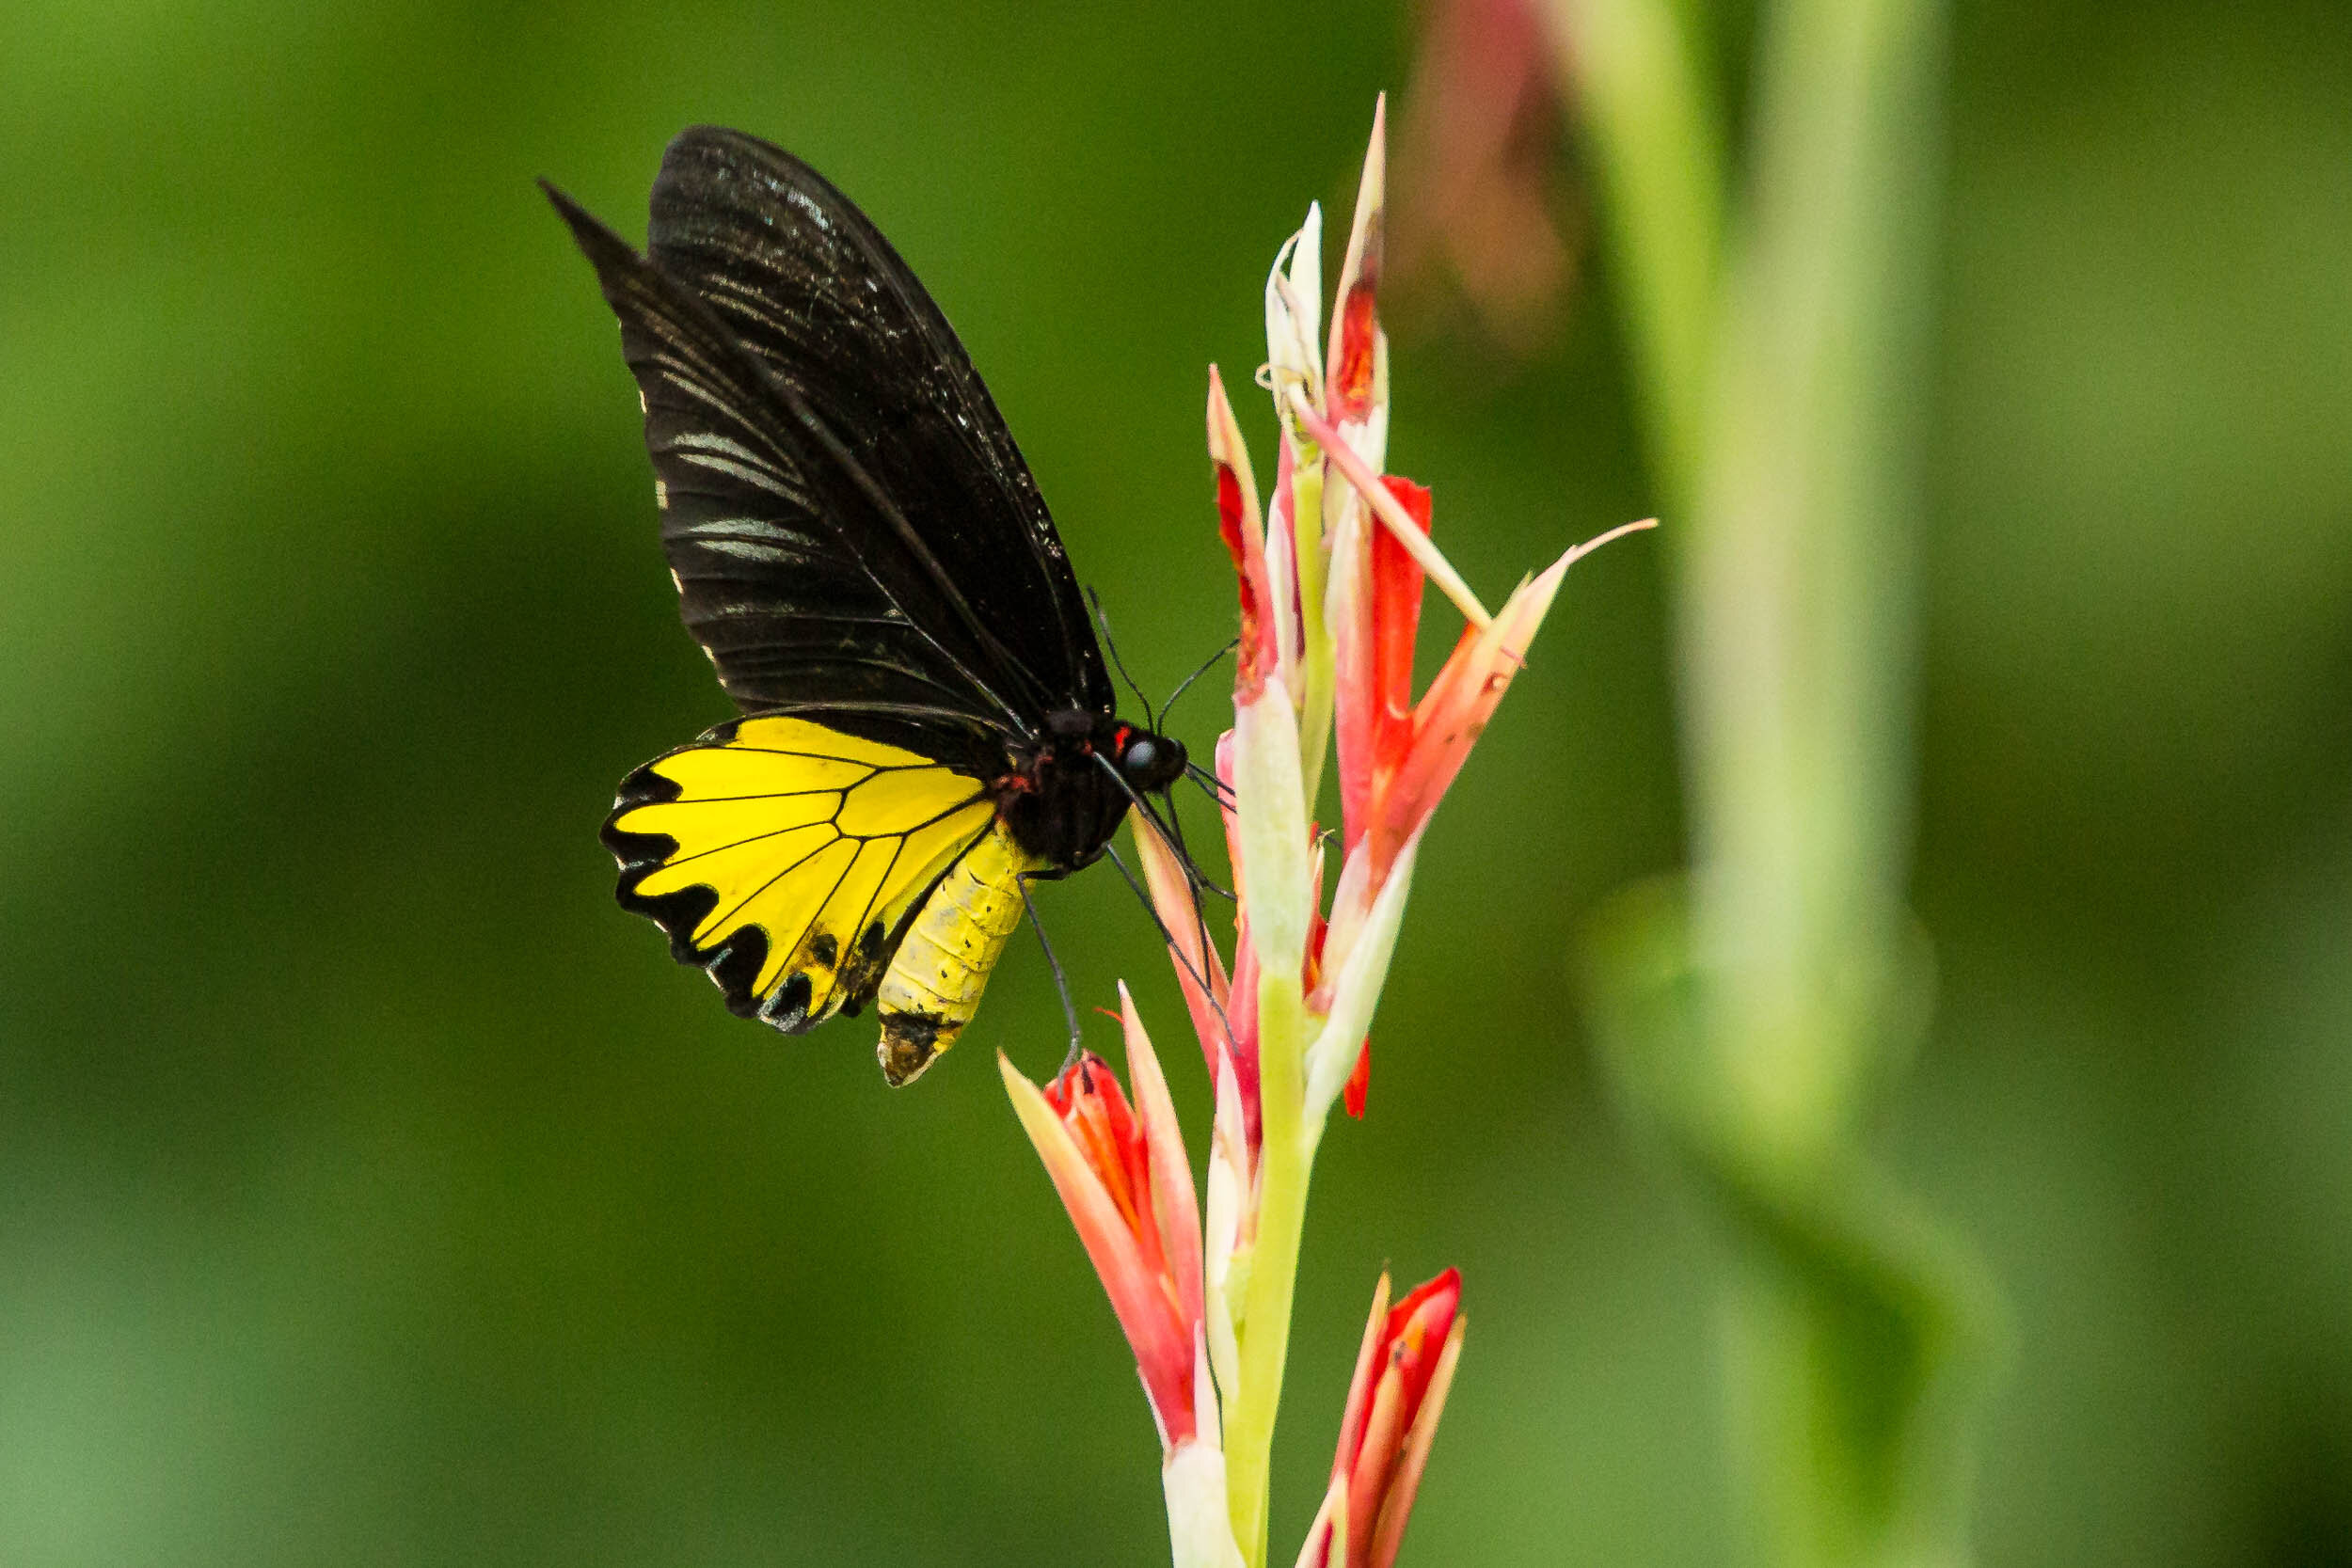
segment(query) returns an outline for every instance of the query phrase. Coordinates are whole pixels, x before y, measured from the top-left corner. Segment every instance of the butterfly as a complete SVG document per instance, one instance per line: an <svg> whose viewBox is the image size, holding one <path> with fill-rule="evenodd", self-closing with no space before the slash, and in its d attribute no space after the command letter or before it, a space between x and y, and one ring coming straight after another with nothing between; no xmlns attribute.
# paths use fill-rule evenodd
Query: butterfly
<svg viewBox="0 0 2352 1568"><path fill-rule="evenodd" d="M1027 881L1063 877L1100 857L1130 803L1168 790L1188 765L1182 743L1121 719L1084 601L1038 486L959 339L908 267L855 205L796 157L741 132L698 126L673 140L653 188L644 255L551 185L542 184L596 271L640 391L664 546L686 622L741 714L626 778L601 835L620 863L619 902L662 927L676 960L705 968L734 1012L793 1035L874 1004L884 1078L910 1083L961 1033L1027 903Z"/></svg>

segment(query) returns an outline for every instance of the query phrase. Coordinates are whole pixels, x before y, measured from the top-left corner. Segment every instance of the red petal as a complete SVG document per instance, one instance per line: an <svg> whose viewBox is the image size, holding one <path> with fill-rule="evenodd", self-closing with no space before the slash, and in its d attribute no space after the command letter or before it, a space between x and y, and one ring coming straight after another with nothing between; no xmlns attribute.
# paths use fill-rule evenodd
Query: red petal
<svg viewBox="0 0 2352 1568"><path fill-rule="evenodd" d="M1376 103L1374 123L1358 188L1355 214L1342 268L1327 355L1324 413L1335 425L1365 421L1379 388L1382 337L1377 317L1376 296L1383 267L1386 172L1386 99L1384 94Z"/></svg>
<svg viewBox="0 0 2352 1568"><path fill-rule="evenodd" d="M1343 1091L1343 1103L1347 1114L1353 1118L1361 1119L1365 1114L1370 1070L1370 1054L1368 1036L1360 1049L1357 1063Z"/></svg>
<svg viewBox="0 0 2352 1568"><path fill-rule="evenodd" d="M1227 1004L1228 979L1223 958L1206 931L1202 914L1171 847L1154 827L1131 812L1130 821L1151 901L1171 938L1171 959L1213 1085L1225 1037L1221 1014Z"/></svg>
<svg viewBox="0 0 2352 1568"><path fill-rule="evenodd" d="M1264 547L1267 559L1268 591L1278 601L1269 608L1276 611L1271 631L1286 681L1292 679L1295 664L1304 657L1304 613L1301 600L1302 581L1299 568L1297 523L1295 515L1295 451L1287 431L1279 442L1277 473L1273 497L1267 508Z"/></svg>
<svg viewBox="0 0 2352 1568"><path fill-rule="evenodd" d="M1459 1307L1461 1286L1458 1270L1452 1268L1411 1291L1391 1309L1383 1336L1382 1351L1402 1374L1406 1395L1405 1409L1407 1426L1418 1410Z"/></svg>
<svg viewBox="0 0 2352 1568"><path fill-rule="evenodd" d="M1335 1481L1350 1474L1360 1448L1377 1378L1382 1367L1391 1284L1385 1270L1377 1284L1344 1405L1332 1472Z"/></svg>
<svg viewBox="0 0 2352 1568"><path fill-rule="evenodd" d="M999 1052L999 1067L1014 1108L1048 1172L1111 1303L1115 1314L1136 1355L1138 1370L1167 1451L1195 1436L1197 1318L1181 1309L1155 1242L1147 1258L1144 1238L1107 1190L1103 1175L1081 1137L1081 1118L1066 1116L1056 1109L1076 1092L1081 1110L1100 1111L1089 1084L1109 1083L1108 1070L1096 1059L1085 1074L1064 1074L1054 1085L1057 1101L1021 1076Z"/></svg>
<svg viewBox="0 0 2352 1568"><path fill-rule="evenodd" d="M1522 664L1524 654L1549 609L1566 566L1589 546L1580 546L1515 592L1485 633L1469 626L1414 711L1406 753L1381 786L1372 845L1375 885L1405 844L1422 827L1453 781Z"/></svg>
<svg viewBox="0 0 2352 1568"><path fill-rule="evenodd" d="M1368 566L1352 586L1358 613L1334 630L1339 642L1338 717L1344 849L1352 851L1367 828L1381 817L1387 783L1404 762L1413 736L1412 679L1419 622L1426 578L1420 565L1386 525L1366 519ZM1431 491L1409 480L1384 475L1382 483L1425 536L1430 531Z"/></svg>
<svg viewBox="0 0 2352 1568"><path fill-rule="evenodd" d="M1236 671L1236 693L1254 693L1275 663L1264 539L1253 478L1248 473L1248 457L1216 367L1211 366L1207 413L1208 449L1216 468L1220 533L1232 559L1238 578L1241 632Z"/></svg>
<svg viewBox="0 0 2352 1568"><path fill-rule="evenodd" d="M1203 1267L1201 1221L1196 1188L1174 1109L1155 1052L1122 982L1120 1018L1135 1110L1149 1177L1151 1210L1144 1217L1158 1240L1162 1264L1161 1282L1190 1339L1198 1337L1203 1315Z"/></svg>
<svg viewBox="0 0 2352 1568"><path fill-rule="evenodd" d="M1425 577L1401 542L1385 527L1372 531L1372 562L1375 681L1382 705L1376 752L1383 772L1400 763L1410 736L1414 657ZM1385 475L1382 482L1425 536L1431 531L1431 491L1407 479Z"/></svg>
<svg viewBox="0 0 2352 1568"><path fill-rule="evenodd" d="M1046 1100L1062 1119L1086 1162L1119 1212L1126 1227L1133 1232L1150 1268L1162 1268L1162 1250L1152 1216L1149 1151L1138 1122L1108 1065L1091 1052L1085 1052L1043 1089Z"/></svg>
<svg viewBox="0 0 2352 1568"><path fill-rule="evenodd" d="M1260 585L1264 579L1264 562L1255 541L1245 534L1242 495L1238 479L1230 466L1218 465L1216 471L1219 532L1232 557L1237 576L1240 635L1237 655L1237 689L1255 690L1264 678L1264 606L1261 603Z"/></svg>
<svg viewBox="0 0 2352 1568"><path fill-rule="evenodd" d="M1322 886L1323 856L1318 850L1313 861L1314 874L1309 907L1310 917L1302 964L1301 984L1303 992L1311 997L1315 995L1322 982L1322 958L1329 929L1328 920L1323 910ZM1310 835L1319 839L1321 832L1319 824L1310 824Z"/></svg>
<svg viewBox="0 0 2352 1568"><path fill-rule="evenodd" d="M1237 1091L1245 1115L1245 1121L1253 1164L1263 1140L1259 1037L1259 961L1249 935L1247 908L1237 919L1234 944L1235 958L1229 994L1229 1014L1234 1046L1232 1053Z"/></svg>
<svg viewBox="0 0 2352 1568"><path fill-rule="evenodd" d="M1335 651L1334 722L1342 811L1343 852L1350 853L1373 818L1382 729L1375 594L1369 562L1380 530L1376 521L1363 516L1362 505L1350 498L1357 523L1343 526L1332 554L1326 585L1326 609Z"/></svg>
<svg viewBox="0 0 2352 1568"><path fill-rule="evenodd" d="M1373 396L1376 363L1375 346L1377 330L1376 295L1380 254L1379 232L1375 226L1367 236L1362 273L1341 305L1339 352L1327 382L1327 407L1333 423L1362 419L1369 409Z"/></svg>

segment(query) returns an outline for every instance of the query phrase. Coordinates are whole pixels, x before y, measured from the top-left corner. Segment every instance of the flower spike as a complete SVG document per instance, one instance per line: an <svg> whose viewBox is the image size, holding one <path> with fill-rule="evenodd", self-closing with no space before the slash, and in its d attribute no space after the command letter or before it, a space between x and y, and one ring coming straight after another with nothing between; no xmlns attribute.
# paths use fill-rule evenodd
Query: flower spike
<svg viewBox="0 0 2352 1568"><path fill-rule="evenodd" d="M1622 529L1567 553L1490 613L1432 540L1430 492L1383 470L1390 413L1388 343L1377 313L1387 200L1384 103L1375 118L1336 297L1322 296L1320 209L1280 247L1264 287L1267 359L1258 380L1271 391L1279 426L1271 490L1263 496L1219 372L1210 367L1205 420L1220 537L1233 565L1239 600L1232 721L1200 777L1218 805L1235 898L1229 948L1220 949L1200 903L1200 882L1148 810L1131 815L1140 865L1206 1065L1215 1110L1203 1203L1197 1193L1156 1054L1121 987L1132 1101L1102 1060L1084 1053L1041 1089L1000 1061L1008 1091L1095 1267L1132 1350L1162 1440L1164 1486L1176 1568L1265 1568L1272 1435L1283 1387L1310 1174L1334 1103L1360 1116L1368 1087L1370 1029L1388 975L1425 826L1518 669L1571 562ZM1464 1341L1459 1276L1450 1270L1391 1306L1384 1275L1367 1325L1327 1496L1299 1560L1301 1568L1392 1568ZM1427 583L1435 582L1467 623L1437 677L1416 701L1412 673ZM1341 801L1336 841L1317 825L1325 756L1336 744Z"/></svg>

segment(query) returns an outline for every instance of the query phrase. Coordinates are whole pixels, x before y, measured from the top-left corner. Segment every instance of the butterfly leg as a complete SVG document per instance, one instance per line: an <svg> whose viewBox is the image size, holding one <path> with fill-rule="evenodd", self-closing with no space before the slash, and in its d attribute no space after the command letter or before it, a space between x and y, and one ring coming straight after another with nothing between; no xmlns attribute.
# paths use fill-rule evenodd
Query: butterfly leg
<svg viewBox="0 0 2352 1568"><path fill-rule="evenodd" d="M1069 1032L1069 1046L1063 1066L1065 1070L1077 1060L1081 1047L1081 1032L1073 995L1064 972L1038 916L1029 890L1030 881L1047 879L1051 873L1025 870L1016 879L1023 905L1032 927L1037 933L1057 988Z"/></svg>
<svg viewBox="0 0 2352 1568"><path fill-rule="evenodd" d="M1128 884L1159 932L1173 959L1204 997L1225 1029L1228 1042L1233 1038L1231 1023L1210 980L1192 960L1162 917L1153 901L1112 845L1104 845L1104 852ZM1202 953L1206 956L1214 951L1206 940L1205 925L1201 925ZM1200 919L1200 905L1196 894L1191 896L1197 921Z"/></svg>
<svg viewBox="0 0 2352 1568"><path fill-rule="evenodd" d="M1211 893L1232 903L1238 903L1237 894L1208 878L1190 852L1182 830L1173 785L1160 792L1168 828L1168 838L1188 879L1198 891Z"/></svg>
<svg viewBox="0 0 2352 1568"><path fill-rule="evenodd" d="M1193 922L1200 951L1205 955L1212 950L1205 919L1205 910L1200 894L1203 888L1219 893L1237 905L1237 896L1219 888L1200 872L1183 838L1180 819L1172 785L1163 795L1177 853L1193 884L1189 900L1192 907ZM1171 944L1171 952L1182 951Z"/></svg>

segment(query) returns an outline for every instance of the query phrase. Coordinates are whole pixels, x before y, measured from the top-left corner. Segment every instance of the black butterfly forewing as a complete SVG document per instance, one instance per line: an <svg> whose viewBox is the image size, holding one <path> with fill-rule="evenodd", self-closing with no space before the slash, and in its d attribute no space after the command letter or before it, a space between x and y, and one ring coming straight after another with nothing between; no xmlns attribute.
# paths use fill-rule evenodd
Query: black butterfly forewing
<svg viewBox="0 0 2352 1568"><path fill-rule="evenodd" d="M549 188L621 323L624 356L639 382L668 553L687 622L742 710L810 709L845 714L845 728L938 755L937 730L1015 737L1030 727L1027 714L999 692L1009 681L956 611L959 603L896 538L889 498L837 455L837 443L694 292L647 261L561 193ZM992 745L977 740L973 754L984 760Z"/></svg>
<svg viewBox="0 0 2352 1568"><path fill-rule="evenodd" d="M967 715L1008 737L1037 735L1047 711L1073 707L1108 712L1113 695L1070 569L1033 479L951 328L902 261L849 200L788 153L737 132L697 127L672 142L654 189L645 259L559 198L624 324L624 348L645 397L648 438L662 493L664 539L689 626L709 652L724 687L747 713L823 702L831 709ZM850 727L904 742L906 727L885 721Z"/></svg>
<svg viewBox="0 0 2352 1568"><path fill-rule="evenodd" d="M1109 710L1114 696L1071 569L1034 479L959 340L913 272L859 210L814 170L780 149L733 130L699 126L673 140L652 192L647 252L656 264L692 286L846 445L850 456L882 486L991 633L1030 678L1045 706Z"/></svg>

